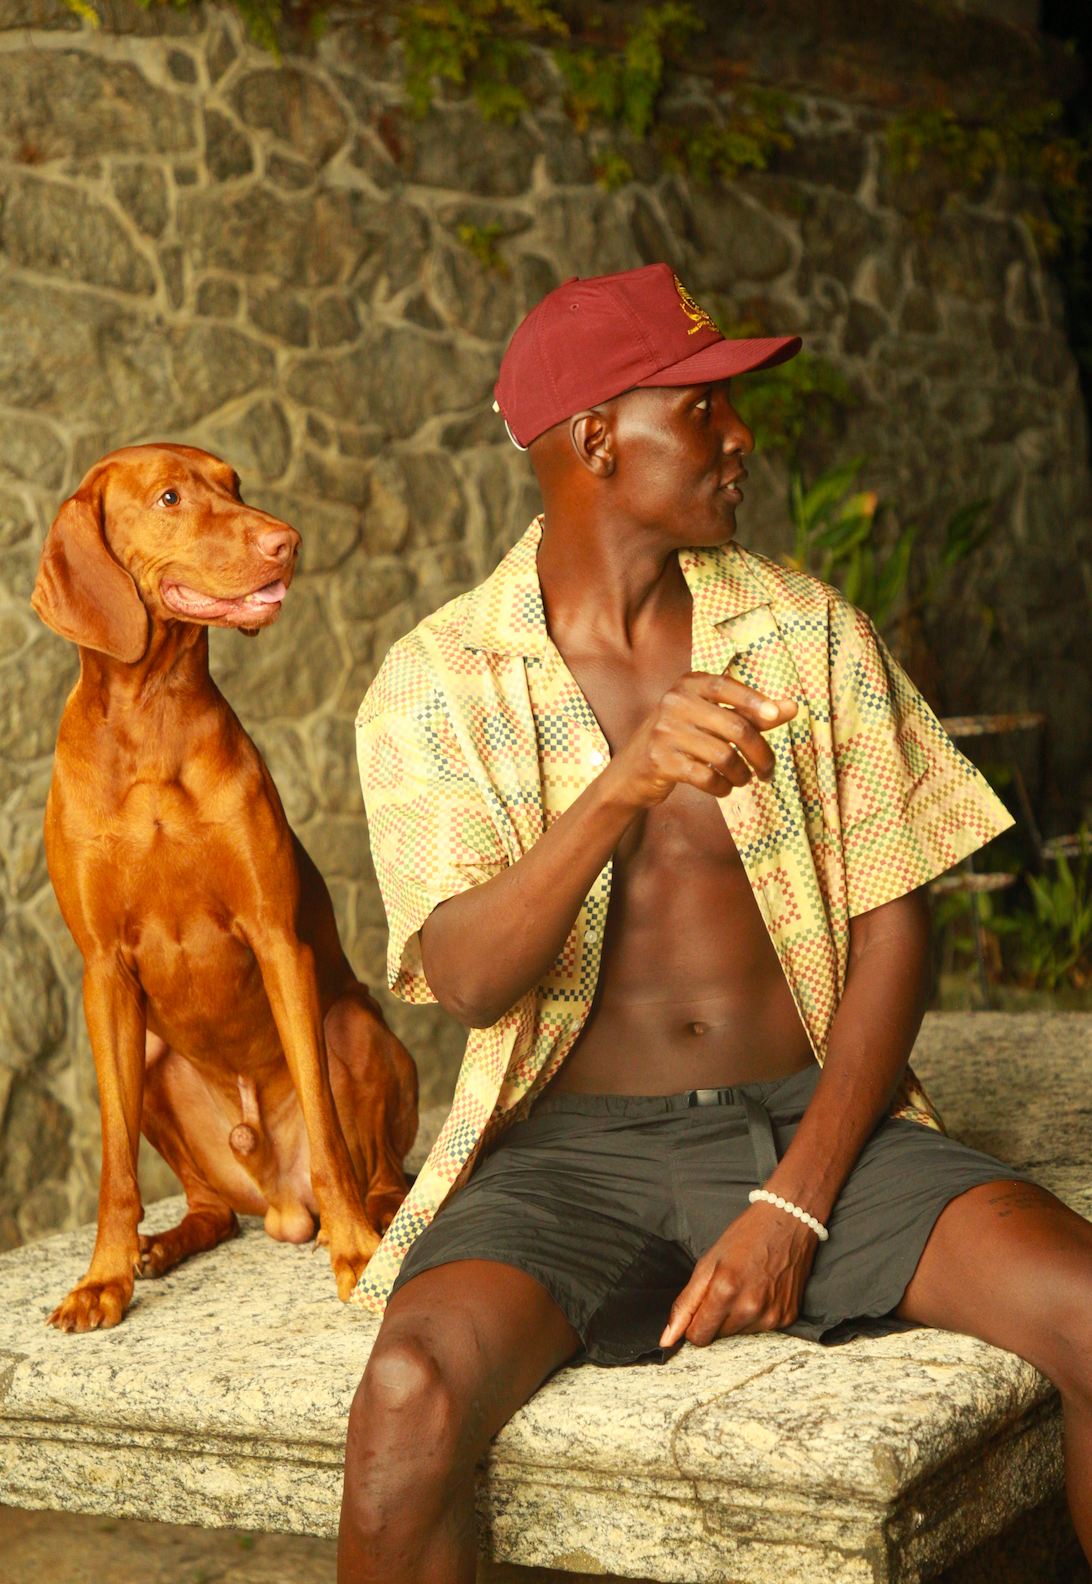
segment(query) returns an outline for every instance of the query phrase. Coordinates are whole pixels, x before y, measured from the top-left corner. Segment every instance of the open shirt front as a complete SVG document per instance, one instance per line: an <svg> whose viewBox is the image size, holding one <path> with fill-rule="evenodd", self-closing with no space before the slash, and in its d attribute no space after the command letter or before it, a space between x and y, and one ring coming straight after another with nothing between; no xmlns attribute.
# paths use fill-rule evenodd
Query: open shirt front
<svg viewBox="0 0 1092 1584"><path fill-rule="evenodd" d="M851 919L921 886L1012 825L1012 818L974 766L958 751L865 617L829 586L732 545L680 552L679 561L693 599L692 670L729 674L764 694L796 700L796 718L765 734L777 762L771 783L754 780L719 802L819 1063L846 979ZM388 983L395 994L418 1005L435 1001L422 970L419 930L436 905L515 864L604 767L611 753L596 718L548 634L536 566L543 521L536 519L488 580L433 614L391 648L357 715L358 756L375 866L389 921ZM496 1132L526 1111L566 1058L588 1015L595 992L611 885L610 861L594 883L548 976L490 1028L470 1031L450 1116L353 1295L353 1302L381 1313L405 1254ZM909 1068L896 1095L891 1114L939 1127L929 1099Z"/></svg>

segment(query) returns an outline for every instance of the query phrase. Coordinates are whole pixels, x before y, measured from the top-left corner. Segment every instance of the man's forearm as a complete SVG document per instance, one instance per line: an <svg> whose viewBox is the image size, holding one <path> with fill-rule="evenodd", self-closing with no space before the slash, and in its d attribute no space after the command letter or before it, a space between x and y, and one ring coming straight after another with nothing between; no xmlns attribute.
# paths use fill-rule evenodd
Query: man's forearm
<svg viewBox="0 0 1092 1584"><path fill-rule="evenodd" d="M929 915L924 893L918 891L852 921L854 936L846 987L833 1024L823 1071L814 1095L790 1145L770 1182L772 1191L800 1206L825 1223L865 1143L886 1113L909 1058L928 999L931 976Z"/></svg>
<svg viewBox="0 0 1092 1584"><path fill-rule="evenodd" d="M486 882L445 901L427 919L421 931L422 959L426 980L443 1007L468 1026L490 1026L543 978L563 948L583 901L637 811L613 795L610 775L599 776L515 865Z"/></svg>

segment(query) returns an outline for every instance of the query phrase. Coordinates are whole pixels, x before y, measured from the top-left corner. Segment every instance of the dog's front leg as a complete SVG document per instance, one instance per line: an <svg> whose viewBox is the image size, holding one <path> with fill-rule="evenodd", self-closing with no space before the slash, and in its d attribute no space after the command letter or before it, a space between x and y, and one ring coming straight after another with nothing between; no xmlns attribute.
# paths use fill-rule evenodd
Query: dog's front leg
<svg viewBox="0 0 1092 1584"><path fill-rule="evenodd" d="M83 985L84 1008L94 1057L100 1100L103 1149L96 1245L88 1273L50 1316L50 1323L66 1332L80 1332L118 1324L132 1296L138 1252L138 1227L143 1215L137 1178L137 1165L144 1080L146 1023L143 993L114 957L86 963Z"/></svg>
<svg viewBox="0 0 1092 1584"><path fill-rule="evenodd" d="M322 1224L320 1236L328 1248L340 1299L347 1300L380 1239L366 1218L361 1192L340 1126L330 1082L322 1012L318 992L313 953L293 935L279 935L266 941L257 952L265 988L301 1107L309 1143L312 1183Z"/></svg>

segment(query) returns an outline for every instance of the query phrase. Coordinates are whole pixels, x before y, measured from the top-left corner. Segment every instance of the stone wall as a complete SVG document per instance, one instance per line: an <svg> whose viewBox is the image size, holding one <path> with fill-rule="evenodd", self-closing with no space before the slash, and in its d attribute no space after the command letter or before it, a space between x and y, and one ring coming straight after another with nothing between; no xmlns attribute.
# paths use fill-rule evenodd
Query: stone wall
<svg viewBox="0 0 1092 1584"><path fill-rule="evenodd" d="M415 122L402 108L398 51L385 28L332 19L320 41L276 61L247 43L232 13L115 9L111 27L93 32L52 0L0 0L0 1248L93 1213L99 1150L94 1077L79 1000L80 963L49 888L40 833L56 722L77 668L75 651L42 628L27 604L41 543L58 503L102 452L141 439L191 440L232 460L250 498L295 523L303 534L302 565L278 625L255 641L214 633L213 671L270 763L290 819L330 883L348 955L372 986L383 985L384 918L371 870L353 753L353 714L388 645L427 611L484 576L537 509L535 482L490 409L491 386L506 339L524 312L562 279L666 259L730 316L800 333L852 380L860 405L828 447L869 453L868 481L925 524L976 495L997 500L1000 527L963 589L962 618L941 634L940 701L949 708L1034 704L1053 711L1064 772L1075 787L1092 759L1092 693L1087 654L1090 502L1085 423L1056 291L1019 216L1025 196L998 188L941 213L928 239L913 218L922 194L885 174L880 115L865 96L802 91L793 118L795 144L769 172L702 192L633 150L639 179L611 194L595 184L589 141L573 132L546 60L531 63L532 111L516 126L485 122L458 100ZM438 1010L405 1008L379 992L421 1067L423 1104L450 1094L463 1040ZM783 467L759 457L743 537L774 554L787 543ZM484 264L460 239L461 226L496 238L497 259ZM716 99L711 79L695 76L676 91L696 106ZM166 1181L148 1166L149 1196Z"/></svg>

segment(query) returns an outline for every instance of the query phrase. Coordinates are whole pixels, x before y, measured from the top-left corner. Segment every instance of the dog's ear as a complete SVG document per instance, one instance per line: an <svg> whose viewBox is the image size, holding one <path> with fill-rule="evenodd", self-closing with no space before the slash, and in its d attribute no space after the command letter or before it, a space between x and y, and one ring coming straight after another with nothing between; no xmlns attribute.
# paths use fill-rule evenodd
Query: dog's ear
<svg viewBox="0 0 1092 1584"><path fill-rule="evenodd" d="M130 664L143 658L149 638L149 616L132 577L113 556L104 538L102 480L86 481L76 495L63 503L45 541L31 603L45 625L69 640Z"/></svg>

